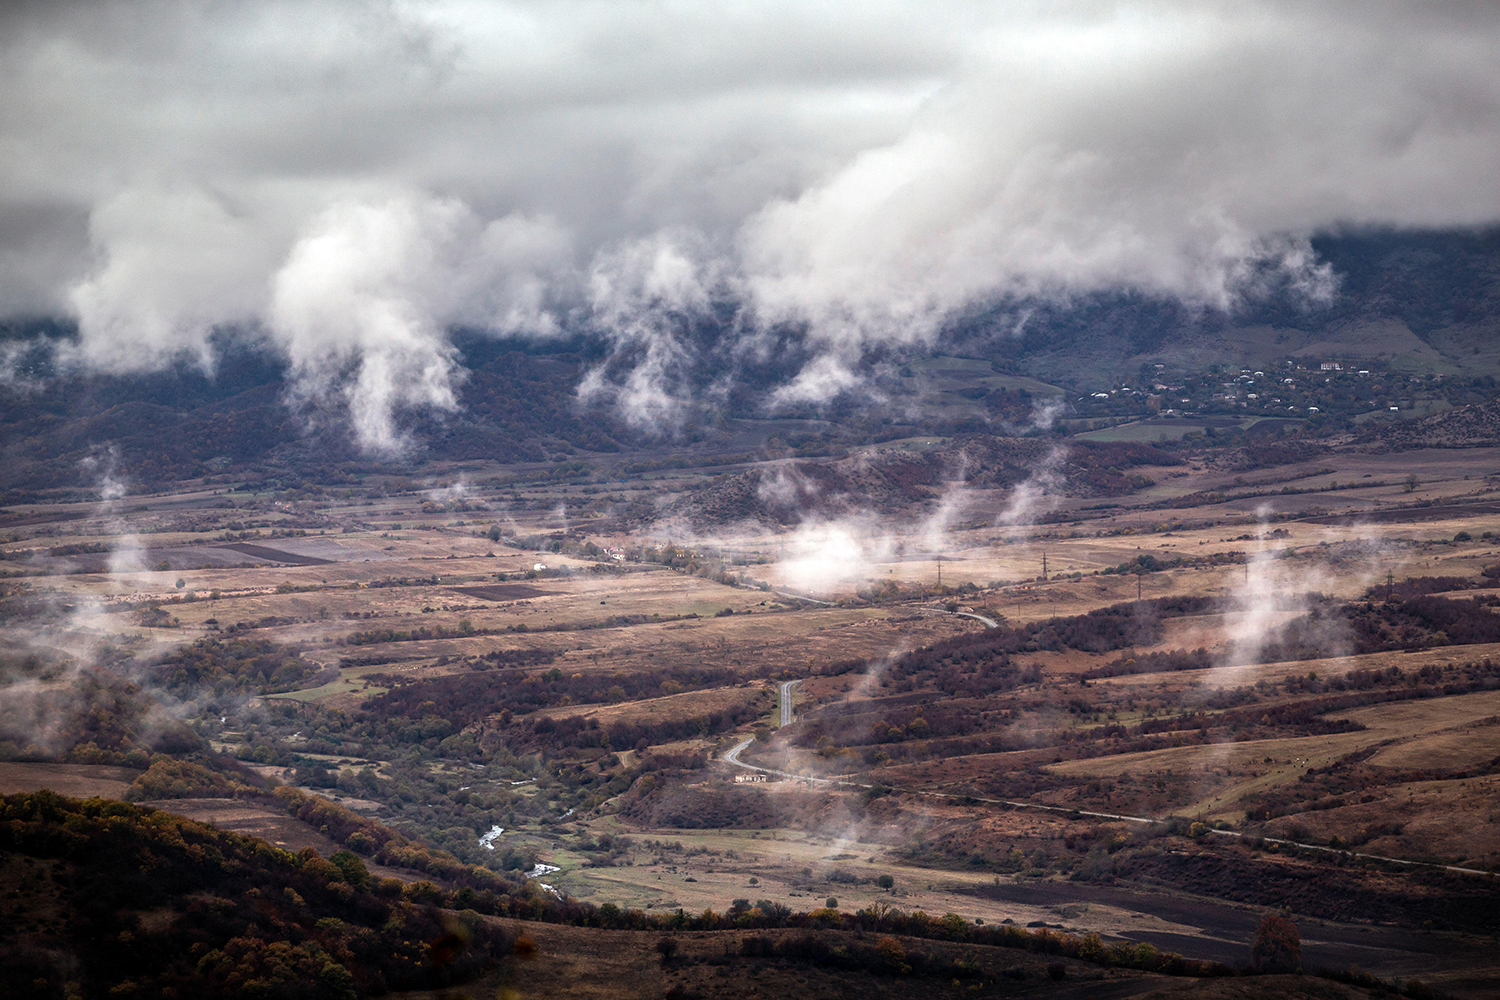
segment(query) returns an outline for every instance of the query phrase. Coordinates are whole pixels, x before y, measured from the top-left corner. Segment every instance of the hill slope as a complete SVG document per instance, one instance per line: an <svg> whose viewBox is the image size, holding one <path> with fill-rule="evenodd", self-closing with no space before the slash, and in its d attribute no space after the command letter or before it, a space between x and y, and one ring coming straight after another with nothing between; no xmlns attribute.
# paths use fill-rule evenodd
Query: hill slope
<svg viewBox="0 0 1500 1000"><path fill-rule="evenodd" d="M99 799L79 801L43 792L0 799L0 877L7 892L0 927L0 993L10 997L159 997L274 996L342 999L406 988L439 986L468 979L504 958L511 939L493 925L473 918L455 922L423 898L427 890L388 879L372 879L360 858L346 850L324 859L310 849L294 855L252 837L226 832L158 810Z"/></svg>

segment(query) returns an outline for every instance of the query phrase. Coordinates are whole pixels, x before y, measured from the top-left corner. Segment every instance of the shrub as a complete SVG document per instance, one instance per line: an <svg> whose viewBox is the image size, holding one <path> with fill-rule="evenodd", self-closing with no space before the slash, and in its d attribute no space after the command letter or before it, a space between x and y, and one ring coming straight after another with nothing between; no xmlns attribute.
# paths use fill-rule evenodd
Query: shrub
<svg viewBox="0 0 1500 1000"><path fill-rule="evenodd" d="M902 944L893 937L885 936L878 940L876 946L876 952L883 969L895 975L902 975L910 973L913 969L907 961L907 954Z"/></svg>
<svg viewBox="0 0 1500 1000"><path fill-rule="evenodd" d="M1257 931L1251 947L1251 958L1253 966L1259 971L1267 973L1285 973L1297 971L1300 966L1300 935L1295 925L1285 918L1271 914L1263 920Z"/></svg>

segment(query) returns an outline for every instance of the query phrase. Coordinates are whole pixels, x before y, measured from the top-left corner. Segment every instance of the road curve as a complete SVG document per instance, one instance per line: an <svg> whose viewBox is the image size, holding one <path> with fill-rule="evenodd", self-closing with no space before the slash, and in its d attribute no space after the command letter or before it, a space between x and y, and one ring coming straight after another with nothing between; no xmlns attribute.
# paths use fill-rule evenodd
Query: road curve
<svg viewBox="0 0 1500 1000"><path fill-rule="evenodd" d="M975 619L980 621L989 628L1000 628L999 623L995 620L985 616L976 613L959 611L950 612L957 616L967 617Z"/></svg>
<svg viewBox="0 0 1500 1000"><path fill-rule="evenodd" d="M742 761L739 755L754 742L754 737L744 739L722 755L722 760L732 765L751 771L814 784L832 785L837 784L853 785L849 782L842 782L753 765Z"/></svg>
<svg viewBox="0 0 1500 1000"><path fill-rule="evenodd" d="M722 759L730 764L755 770L761 770L751 765L743 763L739 758L740 753L744 750L752 743L754 738L752 737L745 739L723 754Z"/></svg>

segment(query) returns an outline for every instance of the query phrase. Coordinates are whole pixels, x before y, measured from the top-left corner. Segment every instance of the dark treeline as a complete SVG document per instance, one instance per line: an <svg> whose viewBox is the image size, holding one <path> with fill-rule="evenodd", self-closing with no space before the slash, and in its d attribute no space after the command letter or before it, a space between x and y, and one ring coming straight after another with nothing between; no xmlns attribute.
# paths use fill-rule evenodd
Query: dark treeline
<svg viewBox="0 0 1500 1000"><path fill-rule="evenodd" d="M1214 666L1213 659L1204 647L1189 651L1182 649L1119 657L1100 667L1083 672L1080 676L1086 680L1145 673L1168 672L1203 669Z"/></svg>
<svg viewBox="0 0 1500 1000"><path fill-rule="evenodd" d="M395 684L389 691L363 701L358 716L363 721L418 720L436 715L457 730L488 716L504 712L519 715L559 705L614 703L736 683L741 676L726 667L682 666L656 672L567 673L556 667L540 673L514 668L468 671L411 682L395 677L371 676L373 682Z"/></svg>
<svg viewBox="0 0 1500 1000"><path fill-rule="evenodd" d="M644 750L650 746L721 733L754 719L763 713L763 706L748 702L688 717L647 722L617 720L602 726L597 719L578 716L537 719L523 734L502 733L513 751L546 748L554 749L563 747Z"/></svg>
<svg viewBox="0 0 1500 1000"><path fill-rule="evenodd" d="M217 696L250 690L260 694L285 692L308 686L321 672L319 667L303 659L297 650L263 639L230 638L226 639L204 639L169 654L156 662L151 672L154 682L170 691L192 697L211 691Z"/></svg>
<svg viewBox="0 0 1500 1000"><path fill-rule="evenodd" d="M886 684L893 693L909 692L921 687L954 696L976 697L1039 682L1041 674L1029 668L1023 670L1011 661L1011 655L1045 650L1060 651L1068 648L1091 652L1105 652L1159 641L1164 619L1204 613L1218 607L1214 599L1198 597L1174 597L1113 605L1080 615L962 634L902 655L883 670ZM838 664L842 671L850 666Z"/></svg>
<svg viewBox="0 0 1500 1000"><path fill-rule="evenodd" d="M1363 596L1365 600L1405 600L1434 594L1495 586L1500 575L1500 565L1485 568L1481 577L1427 576L1410 578L1388 584L1381 584L1369 587Z"/></svg>
<svg viewBox="0 0 1500 1000"><path fill-rule="evenodd" d="M1163 621L1170 618L1207 613L1218 609L1220 603L1211 597L1182 596L1123 603L1093 610L1086 614L1033 622L1013 628L992 629L953 637L904 655L896 664L912 663L919 669L930 663L945 661L974 665L991 656L1046 650L1059 651L1069 648L1090 652L1105 652L1159 641Z"/></svg>
<svg viewBox="0 0 1500 1000"><path fill-rule="evenodd" d="M1315 605L1308 614L1288 624L1278 642L1267 645L1260 654L1261 663L1316 658L1347 652L1357 654L1447 646L1500 642L1500 617L1490 609L1500 603L1497 597L1458 599L1423 596L1406 600L1394 599L1386 602L1344 603L1325 602Z"/></svg>

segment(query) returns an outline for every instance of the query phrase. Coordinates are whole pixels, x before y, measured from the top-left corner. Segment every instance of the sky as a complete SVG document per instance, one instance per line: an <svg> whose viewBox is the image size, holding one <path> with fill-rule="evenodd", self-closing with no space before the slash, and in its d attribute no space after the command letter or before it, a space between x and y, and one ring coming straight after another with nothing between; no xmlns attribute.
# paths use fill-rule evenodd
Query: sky
<svg viewBox="0 0 1500 1000"><path fill-rule="evenodd" d="M357 441L373 452L399 450L402 409L454 410L463 371L448 334L455 326L542 338L587 328L630 363L588 373L578 390L644 427L671 417L684 401L669 377L687 350L682 319L734 301L747 351L777 326L800 330L812 359L772 400L814 402L857 384L859 359L876 344L931 344L954 311L1009 295L1057 298L1119 288L1220 308L1252 295L1269 274L1314 299L1331 295L1338 278L1310 251L1309 235L1338 226L1460 227L1500 221L1500 8L1493 4L1299 3L1230 4L774 2L130 2L13 2L0 7L0 317L68 316L80 326L71 362L108 371L150 370L186 358L213 368L212 332L231 327L262 339L291 363L295 397L344 400Z"/></svg>

